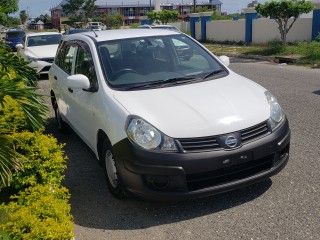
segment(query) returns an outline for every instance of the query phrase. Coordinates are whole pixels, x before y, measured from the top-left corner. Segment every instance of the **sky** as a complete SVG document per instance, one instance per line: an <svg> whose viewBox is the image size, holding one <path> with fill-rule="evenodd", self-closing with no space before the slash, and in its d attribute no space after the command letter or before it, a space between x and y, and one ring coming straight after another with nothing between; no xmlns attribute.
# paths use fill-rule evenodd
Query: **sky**
<svg viewBox="0 0 320 240"><path fill-rule="evenodd" d="M31 17L37 17L42 14L46 14L50 15L49 9L60 4L62 0L49 0L51 1L43 0L19 0L19 10L17 16L21 10L26 10ZM241 9L245 8L252 0L219 0L223 3L222 6L222 12L234 13L241 12ZM130 3L149 3L149 0L97 0L96 4L105 4L106 2L109 4ZM169 2L173 1L178 2L192 2L192 0L168 0ZM200 3L203 2L208 2L203 0L196 0ZM263 3L267 0L259 0L260 3Z"/></svg>

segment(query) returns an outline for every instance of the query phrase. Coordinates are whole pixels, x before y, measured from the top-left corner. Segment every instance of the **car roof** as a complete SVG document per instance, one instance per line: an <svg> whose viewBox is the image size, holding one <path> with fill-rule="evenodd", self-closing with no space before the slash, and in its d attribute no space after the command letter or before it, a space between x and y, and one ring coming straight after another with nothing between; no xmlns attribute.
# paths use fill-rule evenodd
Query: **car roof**
<svg viewBox="0 0 320 240"><path fill-rule="evenodd" d="M34 36L49 35L63 35L61 33L53 32L39 32L37 33L29 33L25 35L28 36Z"/></svg>
<svg viewBox="0 0 320 240"><path fill-rule="evenodd" d="M161 29L162 30L155 29L151 29L147 31L144 29L139 28L141 29L125 29L111 30L92 32L85 32L80 34L83 36L88 36L92 38L97 42L114 40L123 39L137 38L142 37L163 36L170 35L174 35L181 34L180 32L176 32L171 30ZM65 39L73 39L79 36L80 35L76 36L71 34L72 35L66 35L62 38Z"/></svg>

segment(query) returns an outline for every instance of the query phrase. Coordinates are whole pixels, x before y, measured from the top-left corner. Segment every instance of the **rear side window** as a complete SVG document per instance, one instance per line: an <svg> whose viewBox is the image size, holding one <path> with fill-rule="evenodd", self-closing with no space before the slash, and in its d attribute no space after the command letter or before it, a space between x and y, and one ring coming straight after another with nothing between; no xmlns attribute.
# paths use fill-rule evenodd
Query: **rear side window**
<svg viewBox="0 0 320 240"><path fill-rule="evenodd" d="M75 56L76 47L71 45L72 44L64 43L63 43L59 49L55 62L56 66L57 65L64 71L70 75L71 75L72 71L72 65L74 54Z"/></svg>

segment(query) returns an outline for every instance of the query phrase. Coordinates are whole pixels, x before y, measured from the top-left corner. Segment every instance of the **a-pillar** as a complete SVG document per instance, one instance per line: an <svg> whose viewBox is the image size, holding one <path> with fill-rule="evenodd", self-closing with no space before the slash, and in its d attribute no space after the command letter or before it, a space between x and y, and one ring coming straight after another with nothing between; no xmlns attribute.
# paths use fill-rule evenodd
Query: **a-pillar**
<svg viewBox="0 0 320 240"><path fill-rule="evenodd" d="M214 12L201 12L200 14L199 12L201 19L201 41L204 42L206 41L207 37L207 22L211 21L211 17L213 13Z"/></svg>
<svg viewBox="0 0 320 240"><path fill-rule="evenodd" d="M320 3L315 3L317 4L314 4L316 8L313 12L312 29L312 40L315 40L320 34Z"/></svg>
<svg viewBox="0 0 320 240"><path fill-rule="evenodd" d="M252 30L253 20L258 18L258 15L255 10L251 8L246 8L248 9L244 9L246 18L245 27L245 41L246 45L250 45L248 44L252 43L252 38L253 32Z"/></svg>
<svg viewBox="0 0 320 240"><path fill-rule="evenodd" d="M189 13L190 21L190 30L191 38L192 36L195 40L196 38L196 22L199 22L200 18L199 17L200 15L196 13L191 13L190 15Z"/></svg>

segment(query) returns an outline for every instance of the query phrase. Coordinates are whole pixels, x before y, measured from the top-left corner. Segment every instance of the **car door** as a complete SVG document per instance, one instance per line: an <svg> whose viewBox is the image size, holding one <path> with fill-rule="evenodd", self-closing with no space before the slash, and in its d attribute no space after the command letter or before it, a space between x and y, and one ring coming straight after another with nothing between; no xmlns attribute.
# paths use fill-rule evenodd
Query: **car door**
<svg viewBox="0 0 320 240"><path fill-rule="evenodd" d="M69 100L70 110L70 114L72 123L77 132L84 141L92 148L94 143L95 135L95 127L93 123L95 122L95 115L93 109L96 104L94 104L97 100L97 96L98 86L96 73L94 63L92 57L91 51L89 47L86 43L77 40L77 50L75 55L74 64L73 74L80 74L84 75L89 78L90 84L89 89L68 89Z"/></svg>
<svg viewBox="0 0 320 240"><path fill-rule="evenodd" d="M58 51L57 56L54 63L51 68L49 74L50 81L52 85L51 87L54 91L56 100L61 114L64 121L68 122L68 123L72 128L74 124L73 122L74 116L73 118L71 109L73 108L71 100L71 94L70 90L67 85L67 78L73 73L74 65L74 60L77 48L77 45L71 42L64 42L60 47Z"/></svg>

